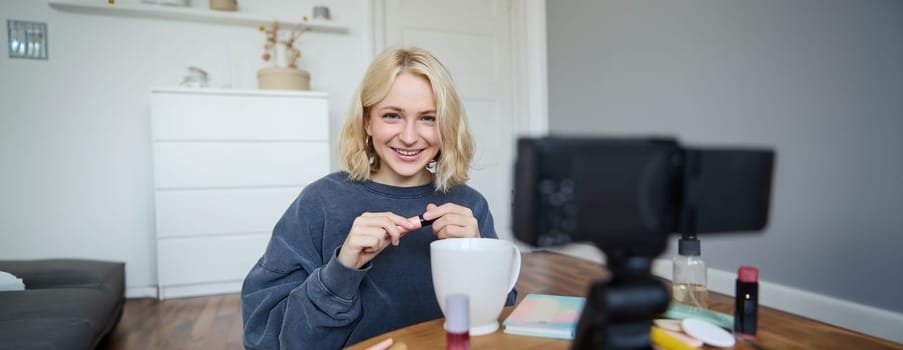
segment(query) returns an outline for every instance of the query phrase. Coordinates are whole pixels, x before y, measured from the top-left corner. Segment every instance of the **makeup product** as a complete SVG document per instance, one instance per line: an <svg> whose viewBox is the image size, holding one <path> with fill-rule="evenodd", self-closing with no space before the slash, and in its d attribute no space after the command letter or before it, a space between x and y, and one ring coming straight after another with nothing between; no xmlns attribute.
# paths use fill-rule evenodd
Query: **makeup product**
<svg viewBox="0 0 903 350"><path fill-rule="evenodd" d="M425 227L429 226L437 219L428 220L424 218L422 214L417 216L406 219L414 225L414 228L409 228L400 226L396 226L402 235L406 234L412 231Z"/></svg>
<svg viewBox="0 0 903 350"><path fill-rule="evenodd" d="M678 254L674 258L673 263L672 286L672 302L703 309L707 309L708 304L707 275L707 270L706 265L701 255L701 244L697 237L693 234L684 234L678 244Z"/></svg>
<svg viewBox="0 0 903 350"><path fill-rule="evenodd" d="M711 310L675 303L671 303L662 317L679 320L690 318L702 319L725 329L730 329L733 327L734 319L733 315Z"/></svg>
<svg viewBox="0 0 903 350"><path fill-rule="evenodd" d="M415 222L419 223L420 227L424 227L429 226L437 219L427 220L423 217L423 214L421 214L416 217L412 218L408 218L413 222L417 221Z"/></svg>
<svg viewBox="0 0 903 350"><path fill-rule="evenodd" d="M709 322L698 319L689 318L681 321L683 332L694 338L698 339L711 346L724 348L733 347L736 341L733 335L725 330Z"/></svg>
<svg viewBox="0 0 903 350"><path fill-rule="evenodd" d="M662 329L680 332L682 329L680 324L680 320L674 319L656 319L652 321L654 325Z"/></svg>
<svg viewBox="0 0 903 350"><path fill-rule="evenodd" d="M703 345L701 341L694 339L698 342L698 346L691 345L676 336L672 333L667 333L670 332L654 326L651 328L650 337L653 344L664 350L693 350ZM689 338L688 336L684 335L684 337Z"/></svg>
<svg viewBox="0 0 903 350"><path fill-rule="evenodd" d="M734 328L735 332L740 336L751 338L755 338L757 325L758 291L758 272L757 268L749 266L741 266L738 270L735 291L735 305Z"/></svg>
<svg viewBox="0 0 903 350"><path fill-rule="evenodd" d="M452 294L446 297L446 318L445 325L447 350L470 350L469 333L469 302L467 294Z"/></svg>

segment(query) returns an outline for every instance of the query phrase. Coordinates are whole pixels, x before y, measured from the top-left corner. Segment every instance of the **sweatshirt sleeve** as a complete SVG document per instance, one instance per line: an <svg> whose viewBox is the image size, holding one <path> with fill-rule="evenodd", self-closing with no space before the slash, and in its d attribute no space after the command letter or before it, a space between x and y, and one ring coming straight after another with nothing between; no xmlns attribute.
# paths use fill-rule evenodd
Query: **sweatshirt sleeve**
<svg viewBox="0 0 903 350"><path fill-rule="evenodd" d="M498 238L498 236L494 226L494 220L487 201L480 193L474 190L472 195L476 198L471 209L475 218L477 219L479 232L481 238Z"/></svg>
<svg viewBox="0 0 903 350"><path fill-rule="evenodd" d="M278 222L264 254L248 274L243 283L241 298L244 327L244 346L248 349L337 349L343 346L360 318L362 309L358 294L360 284L369 269L369 264L359 270L346 267L336 260L338 248L324 255L320 250L323 226L321 207L315 200L307 200L303 192Z"/></svg>

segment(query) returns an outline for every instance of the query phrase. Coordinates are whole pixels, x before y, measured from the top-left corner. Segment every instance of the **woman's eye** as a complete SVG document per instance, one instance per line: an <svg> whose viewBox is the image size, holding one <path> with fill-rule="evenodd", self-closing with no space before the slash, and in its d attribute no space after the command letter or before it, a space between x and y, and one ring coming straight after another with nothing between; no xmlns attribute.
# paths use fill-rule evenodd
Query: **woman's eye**
<svg viewBox="0 0 903 350"><path fill-rule="evenodd" d="M395 113L388 113L383 115L383 118L388 119L399 119L401 118L400 115L399 115Z"/></svg>
<svg viewBox="0 0 903 350"><path fill-rule="evenodd" d="M434 123L436 120L435 116L424 116L420 118L422 119L421 120L428 122Z"/></svg>

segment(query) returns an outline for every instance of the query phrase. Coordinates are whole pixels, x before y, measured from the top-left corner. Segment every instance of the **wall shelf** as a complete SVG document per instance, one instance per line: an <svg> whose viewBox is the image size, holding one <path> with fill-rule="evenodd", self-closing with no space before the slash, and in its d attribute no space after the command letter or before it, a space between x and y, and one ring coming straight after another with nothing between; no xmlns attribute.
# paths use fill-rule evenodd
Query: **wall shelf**
<svg viewBox="0 0 903 350"><path fill-rule="evenodd" d="M256 27L262 25L268 25L278 18L264 15L235 12L220 11L201 8L132 3L123 3L109 4L103 0L50 0L48 5L59 10L84 13L93 13L150 18L155 18L234 25L243 25ZM291 20L287 20L283 18L278 19L282 26L305 26L312 31L338 33L347 33L349 28L327 21L319 21L311 20L304 22L299 18Z"/></svg>

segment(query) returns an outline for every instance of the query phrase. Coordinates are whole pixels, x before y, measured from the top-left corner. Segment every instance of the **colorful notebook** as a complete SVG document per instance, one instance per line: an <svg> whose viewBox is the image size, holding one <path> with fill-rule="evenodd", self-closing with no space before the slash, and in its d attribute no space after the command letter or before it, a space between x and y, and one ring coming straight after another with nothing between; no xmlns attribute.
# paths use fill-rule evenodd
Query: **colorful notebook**
<svg viewBox="0 0 903 350"><path fill-rule="evenodd" d="M528 294L516 307L503 323L505 327L504 332L511 334L564 339L573 339L576 327L586 298L543 294Z"/></svg>

